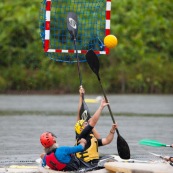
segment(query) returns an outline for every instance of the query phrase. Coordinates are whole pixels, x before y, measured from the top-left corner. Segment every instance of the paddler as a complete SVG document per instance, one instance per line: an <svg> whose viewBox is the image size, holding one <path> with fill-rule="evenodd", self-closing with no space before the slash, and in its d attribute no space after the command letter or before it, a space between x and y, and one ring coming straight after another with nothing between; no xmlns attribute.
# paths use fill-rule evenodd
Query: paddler
<svg viewBox="0 0 173 173"><path fill-rule="evenodd" d="M80 163L76 156L73 154L83 151L86 145L86 141L85 137L86 137L89 135L86 133L90 133L95 126L98 121L102 111L104 108L104 107L108 105L104 99L102 99L99 107L93 116L90 118L87 130L83 131L83 135L84 137L78 137L77 144L76 146L58 146L58 144L56 140L56 136L53 133L49 132L44 132L40 137L40 141L42 145L44 148L45 154L44 152L41 156L42 160L42 166L49 166L51 169L59 171L74 171L79 169L80 167Z"/></svg>
<svg viewBox="0 0 173 173"><path fill-rule="evenodd" d="M117 124L112 124L112 126L106 138L100 138L100 136L99 134L94 127L90 122L92 118L84 120L85 119L80 120L80 109L82 102L82 95L85 94L85 91L83 87L81 86L79 90L80 97L79 102L79 107L77 119L77 123L75 125L76 138L77 142L82 138L85 138L87 141L87 145L86 143L84 151L77 153L76 154L77 158L79 158L86 166L90 167L96 165L98 165L97 164L99 160L99 156L98 147L101 146L107 145L111 143L114 137L115 131L117 127ZM104 107L100 107L98 110L101 112L103 108Z"/></svg>

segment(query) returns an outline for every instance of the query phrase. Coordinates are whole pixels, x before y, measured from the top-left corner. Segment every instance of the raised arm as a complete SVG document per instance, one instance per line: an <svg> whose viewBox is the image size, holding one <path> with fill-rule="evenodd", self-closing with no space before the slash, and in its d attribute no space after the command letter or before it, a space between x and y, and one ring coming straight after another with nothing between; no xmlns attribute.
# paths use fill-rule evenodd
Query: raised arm
<svg viewBox="0 0 173 173"><path fill-rule="evenodd" d="M92 131L95 137L95 138L100 139L100 135L96 129L95 126Z"/></svg>
<svg viewBox="0 0 173 173"><path fill-rule="evenodd" d="M80 120L80 111L82 103L83 99L82 101L83 97L82 99L83 95L84 93L85 95L85 89L81 86L80 85L79 92L79 98L78 111L77 118L76 119L77 121ZM100 137L100 135L94 127L92 131L94 135L98 140Z"/></svg>
<svg viewBox="0 0 173 173"><path fill-rule="evenodd" d="M82 103L82 95L85 94L85 91L83 87L81 86L80 85L79 92L79 98L78 109L77 120L76 118L77 121L80 120L80 110Z"/></svg>
<svg viewBox="0 0 173 173"><path fill-rule="evenodd" d="M101 113L105 106L106 106L110 103L106 103L105 99L103 99L102 98L101 103L99 107L95 113L89 120L88 123L89 121L90 126L94 127L96 124L101 114Z"/></svg>

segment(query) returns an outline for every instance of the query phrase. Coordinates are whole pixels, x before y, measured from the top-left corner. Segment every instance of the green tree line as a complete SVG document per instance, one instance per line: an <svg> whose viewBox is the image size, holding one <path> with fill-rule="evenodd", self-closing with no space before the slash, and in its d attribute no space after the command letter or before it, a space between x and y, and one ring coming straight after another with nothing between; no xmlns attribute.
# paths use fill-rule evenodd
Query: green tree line
<svg viewBox="0 0 173 173"><path fill-rule="evenodd" d="M118 45L112 50L109 55L100 55L100 75L105 89L107 93L160 93L164 94L173 93L173 34L172 30L173 26L173 5L172 0L130 0L117 0L112 1L111 24L111 33L117 37L118 41ZM78 93L79 79L77 69L77 64L58 63L51 60L44 54L43 49L42 42L40 38L39 19L40 1L36 0L31 1L27 0L23 1L19 0L14 1L10 0L1 0L0 5L0 81L0 92L5 93L9 91L54 91L62 93ZM87 63L81 63L81 69L83 84L88 93L100 93L100 88L97 79L89 67Z"/></svg>

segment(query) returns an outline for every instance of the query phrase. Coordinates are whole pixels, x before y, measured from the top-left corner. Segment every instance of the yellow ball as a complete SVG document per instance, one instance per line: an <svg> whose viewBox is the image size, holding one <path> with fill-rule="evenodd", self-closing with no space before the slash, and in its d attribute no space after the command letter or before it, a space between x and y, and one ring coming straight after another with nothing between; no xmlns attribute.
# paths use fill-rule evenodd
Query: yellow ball
<svg viewBox="0 0 173 173"><path fill-rule="evenodd" d="M115 47L116 46L118 42L117 38L113 35L107 35L104 39L104 44L107 48L111 48L110 49Z"/></svg>

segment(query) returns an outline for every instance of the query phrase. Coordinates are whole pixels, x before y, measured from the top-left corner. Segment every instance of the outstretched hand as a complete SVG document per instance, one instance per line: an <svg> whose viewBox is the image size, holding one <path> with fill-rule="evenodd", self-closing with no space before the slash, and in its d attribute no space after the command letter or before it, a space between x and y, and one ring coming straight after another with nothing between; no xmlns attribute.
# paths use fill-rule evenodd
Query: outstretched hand
<svg viewBox="0 0 173 173"><path fill-rule="evenodd" d="M163 159L167 161L173 162L173 157L167 156L166 155Z"/></svg>
<svg viewBox="0 0 173 173"><path fill-rule="evenodd" d="M112 130L114 130L118 128L118 124L116 123L114 124L112 124Z"/></svg>
<svg viewBox="0 0 173 173"><path fill-rule="evenodd" d="M100 106L102 109L106 106L110 104L109 103L108 104L104 98L102 98Z"/></svg>
<svg viewBox="0 0 173 173"><path fill-rule="evenodd" d="M78 141L79 145L80 143L84 148L87 142L86 139L82 138Z"/></svg>
<svg viewBox="0 0 173 173"><path fill-rule="evenodd" d="M113 135L114 134L116 129L118 128L118 124L116 123L111 125L113 126L112 127L110 131Z"/></svg>

